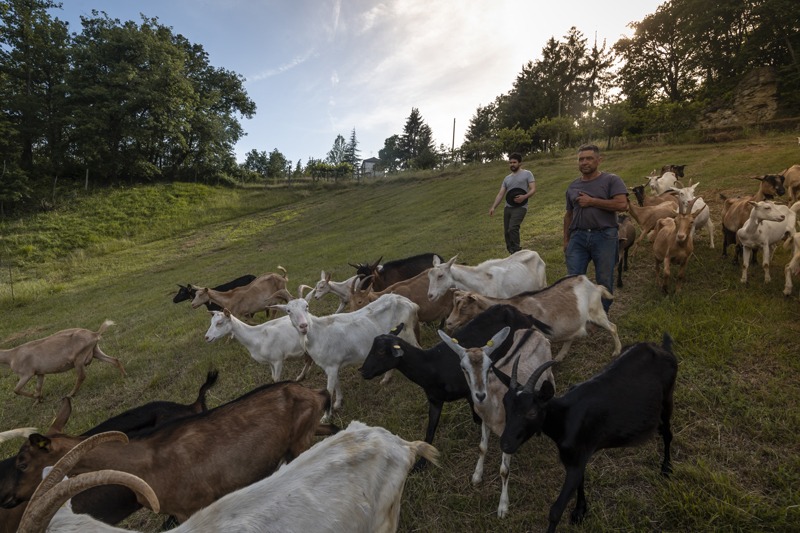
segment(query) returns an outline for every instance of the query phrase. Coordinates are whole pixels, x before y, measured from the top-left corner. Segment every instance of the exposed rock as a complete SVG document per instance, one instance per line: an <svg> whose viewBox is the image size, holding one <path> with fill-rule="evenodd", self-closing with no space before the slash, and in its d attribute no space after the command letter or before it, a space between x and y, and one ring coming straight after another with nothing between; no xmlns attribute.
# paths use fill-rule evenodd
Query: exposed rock
<svg viewBox="0 0 800 533"><path fill-rule="evenodd" d="M700 121L700 126L704 128L723 128L733 126L740 126L762 122L775 118L778 107L777 77L772 67L762 67L748 73L738 85L735 91L733 105L729 107L723 107L706 113Z"/></svg>

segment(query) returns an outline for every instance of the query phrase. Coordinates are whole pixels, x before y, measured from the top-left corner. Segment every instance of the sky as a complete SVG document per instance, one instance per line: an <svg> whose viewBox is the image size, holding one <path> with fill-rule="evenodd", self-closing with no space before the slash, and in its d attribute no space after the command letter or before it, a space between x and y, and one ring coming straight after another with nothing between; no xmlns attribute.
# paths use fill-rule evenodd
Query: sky
<svg viewBox="0 0 800 533"><path fill-rule="evenodd" d="M436 146L460 146L475 110L510 90L526 62L537 60L548 38L562 39L573 25L590 40L612 46L620 37L633 35L628 25L655 11L664 0L622 0L603 4L586 0L566 0L563 4L526 0L63 0L61 9L51 10L51 15L69 23L71 32L81 32L80 16L91 16L92 9L107 13L111 18L141 22L141 14L154 19L204 48L212 66L236 72L245 78L245 89L257 108L253 119L240 118L246 135L235 145L236 158L240 163L252 149L268 153L277 148L290 162L306 164L309 158L324 159L339 134L349 141L354 128L360 158L378 157L386 138L401 133L413 107L433 130Z"/></svg>

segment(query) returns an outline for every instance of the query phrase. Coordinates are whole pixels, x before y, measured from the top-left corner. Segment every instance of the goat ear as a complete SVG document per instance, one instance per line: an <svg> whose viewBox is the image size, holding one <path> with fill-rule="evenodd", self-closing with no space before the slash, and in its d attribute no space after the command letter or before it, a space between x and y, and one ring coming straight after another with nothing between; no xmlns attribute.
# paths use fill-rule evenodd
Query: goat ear
<svg viewBox="0 0 800 533"><path fill-rule="evenodd" d="M435 267L441 264L442 263L439 257L438 256L434 256L432 262L432 266Z"/></svg>
<svg viewBox="0 0 800 533"><path fill-rule="evenodd" d="M228 318L232 317L231 316L231 312L226 308L224 308L223 311L224 316Z"/></svg>
<svg viewBox="0 0 800 533"><path fill-rule="evenodd" d="M552 384L549 380L545 380L542 385L537 394L539 399L544 402L548 401L554 396L555 392Z"/></svg>
<svg viewBox="0 0 800 533"><path fill-rule="evenodd" d="M71 414L71 399L65 396L62 400L61 405L54 419L51 423L48 431L49 433L62 432Z"/></svg>
<svg viewBox="0 0 800 533"><path fill-rule="evenodd" d="M488 341L484 347L484 353L488 356L496 350L506 339L509 333L511 328L509 326L505 326L503 329L498 332Z"/></svg>
<svg viewBox="0 0 800 533"><path fill-rule="evenodd" d="M29 442L31 446L35 449L40 450L50 451L51 440L43 435L36 433L29 435Z"/></svg>
<svg viewBox="0 0 800 533"><path fill-rule="evenodd" d="M495 375L506 387L510 388L510 384L511 380L509 376L504 373L495 366L491 364L491 368Z"/></svg>
<svg viewBox="0 0 800 533"><path fill-rule="evenodd" d="M402 357L404 354L404 350L403 352L401 345L395 342L392 346L392 356L396 358Z"/></svg>
<svg viewBox="0 0 800 533"><path fill-rule="evenodd" d="M457 339L453 338L442 330L438 330L438 335L447 346L457 355L461 358L466 355L466 351L463 347L459 345Z"/></svg>

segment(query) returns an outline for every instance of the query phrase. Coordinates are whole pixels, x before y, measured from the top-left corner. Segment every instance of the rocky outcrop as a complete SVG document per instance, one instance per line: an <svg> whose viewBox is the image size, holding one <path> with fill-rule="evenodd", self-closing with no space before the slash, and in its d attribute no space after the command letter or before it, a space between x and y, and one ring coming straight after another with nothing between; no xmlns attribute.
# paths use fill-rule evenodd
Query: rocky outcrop
<svg viewBox="0 0 800 533"><path fill-rule="evenodd" d="M738 85L734 94L733 106L724 107L707 112L700 121L700 127L713 129L759 123L775 118L778 107L778 98L777 77L773 69L769 67L762 67L747 74Z"/></svg>

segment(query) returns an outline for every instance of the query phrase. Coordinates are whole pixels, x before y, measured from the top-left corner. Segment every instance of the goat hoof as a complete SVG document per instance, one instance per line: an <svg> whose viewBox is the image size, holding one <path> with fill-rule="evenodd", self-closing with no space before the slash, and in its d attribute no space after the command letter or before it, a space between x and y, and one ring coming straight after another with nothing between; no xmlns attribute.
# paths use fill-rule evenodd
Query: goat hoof
<svg viewBox="0 0 800 533"><path fill-rule="evenodd" d="M583 522L586 512L586 508L576 508L570 513L570 524L580 524Z"/></svg>

